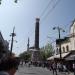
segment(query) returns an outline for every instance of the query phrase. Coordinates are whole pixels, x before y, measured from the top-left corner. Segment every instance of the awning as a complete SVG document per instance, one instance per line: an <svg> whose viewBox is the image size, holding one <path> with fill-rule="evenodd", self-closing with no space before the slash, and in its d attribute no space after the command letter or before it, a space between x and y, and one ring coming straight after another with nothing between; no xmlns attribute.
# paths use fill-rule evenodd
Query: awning
<svg viewBox="0 0 75 75"><path fill-rule="evenodd" d="M46 59L49 60L54 60L56 58L60 59L58 58L60 58L60 54L52 56ZM66 52L68 53L63 53L61 54L62 58L66 57L70 52Z"/></svg>
<svg viewBox="0 0 75 75"><path fill-rule="evenodd" d="M47 60L54 60L54 56L50 56L52 57L47 58Z"/></svg>
<svg viewBox="0 0 75 75"><path fill-rule="evenodd" d="M64 59L68 60L75 60L75 54L72 54L70 55Z"/></svg>

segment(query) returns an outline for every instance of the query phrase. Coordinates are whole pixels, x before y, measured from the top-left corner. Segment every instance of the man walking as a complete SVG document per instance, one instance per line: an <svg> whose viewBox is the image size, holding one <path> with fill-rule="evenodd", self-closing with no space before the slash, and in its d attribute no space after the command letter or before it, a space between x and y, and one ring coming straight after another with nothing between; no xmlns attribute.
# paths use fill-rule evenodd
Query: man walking
<svg viewBox="0 0 75 75"><path fill-rule="evenodd" d="M54 75L54 73L57 75L57 66L55 62L54 62L52 66L53 70L53 75Z"/></svg>

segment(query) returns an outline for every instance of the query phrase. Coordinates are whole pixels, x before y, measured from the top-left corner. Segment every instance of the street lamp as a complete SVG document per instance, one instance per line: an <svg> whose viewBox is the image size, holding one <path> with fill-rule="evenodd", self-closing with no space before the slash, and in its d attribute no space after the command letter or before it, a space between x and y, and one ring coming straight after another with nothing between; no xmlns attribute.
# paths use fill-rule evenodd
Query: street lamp
<svg viewBox="0 0 75 75"><path fill-rule="evenodd" d="M59 27L53 27L53 30L57 29L59 34L59 49L60 55L60 59L62 59L61 52L61 40L60 35L60 31L65 32L65 30L64 30L58 26Z"/></svg>
<svg viewBox="0 0 75 75"><path fill-rule="evenodd" d="M14 38L16 35L14 32L15 28L14 26L13 31L10 36L12 37L11 44L10 52L11 50L10 54L11 56L12 52L13 44Z"/></svg>

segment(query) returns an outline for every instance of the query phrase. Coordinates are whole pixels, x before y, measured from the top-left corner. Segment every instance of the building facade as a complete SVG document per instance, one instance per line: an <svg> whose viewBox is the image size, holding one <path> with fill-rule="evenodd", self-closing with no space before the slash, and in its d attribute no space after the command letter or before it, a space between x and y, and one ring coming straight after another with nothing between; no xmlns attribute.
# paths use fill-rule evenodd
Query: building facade
<svg viewBox="0 0 75 75"><path fill-rule="evenodd" d="M55 54L52 56L46 59L49 61L49 60L54 60L54 61L57 61L58 64L60 62L61 63L62 62L62 64L65 64L67 67L69 71L73 71L73 65L75 63L75 19L70 27L70 32L69 35L63 38L63 39L58 39L56 40L56 50L55 50ZM61 58L60 58L60 50L61 50ZM59 49L61 44L61 49ZM62 60L61 60L62 59Z"/></svg>
<svg viewBox="0 0 75 75"><path fill-rule="evenodd" d="M61 52L64 53L68 52L73 51L75 50L75 19L70 27L70 31L69 36L67 36L62 39L60 39L61 43ZM59 39L57 39L56 42L56 55L59 54Z"/></svg>
<svg viewBox="0 0 75 75"><path fill-rule="evenodd" d="M3 54L7 54L9 51L9 44L7 40L4 40L3 36L2 35L0 31L0 54L5 53Z"/></svg>

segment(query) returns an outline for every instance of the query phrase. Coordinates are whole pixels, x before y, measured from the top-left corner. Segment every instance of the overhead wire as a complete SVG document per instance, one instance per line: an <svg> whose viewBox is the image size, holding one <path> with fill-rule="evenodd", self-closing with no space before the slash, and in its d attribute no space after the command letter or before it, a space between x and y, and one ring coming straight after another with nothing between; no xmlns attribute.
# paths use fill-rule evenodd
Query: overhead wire
<svg viewBox="0 0 75 75"><path fill-rule="evenodd" d="M53 11L60 1L61 0L57 0L56 2L48 12L43 19L42 18L40 24L42 22L43 24L43 22L52 11ZM53 1L54 0L50 0L47 6L46 7L43 11L41 15L40 16L41 19L44 15L46 11L49 7L50 5ZM41 41L41 40L40 39L40 41Z"/></svg>
<svg viewBox="0 0 75 75"><path fill-rule="evenodd" d="M48 8L51 4L53 1L54 0L50 0L47 5L46 8L45 8L40 16L40 17L44 17L43 16ZM32 34L31 35L32 37Z"/></svg>
<svg viewBox="0 0 75 75"><path fill-rule="evenodd" d="M44 17L45 18L41 19L41 22L42 24L47 17L56 7L61 0L57 0L56 2L52 7L47 13Z"/></svg>
<svg viewBox="0 0 75 75"><path fill-rule="evenodd" d="M44 14L50 5L53 1L54 0L50 0L47 5L46 7L41 14L40 17L43 17ZM32 33L33 33L33 32L32 31Z"/></svg>
<svg viewBox="0 0 75 75"><path fill-rule="evenodd" d="M52 7L47 13L44 17L45 18L41 19L41 25L47 17L56 7L61 0L57 0L53 6ZM48 8L49 6L53 1L54 0L51 0L43 12L40 18L42 18L44 14Z"/></svg>
<svg viewBox="0 0 75 75"><path fill-rule="evenodd" d="M43 17L44 14L50 5L53 1L54 0L50 0L45 8L41 14L40 17Z"/></svg>

